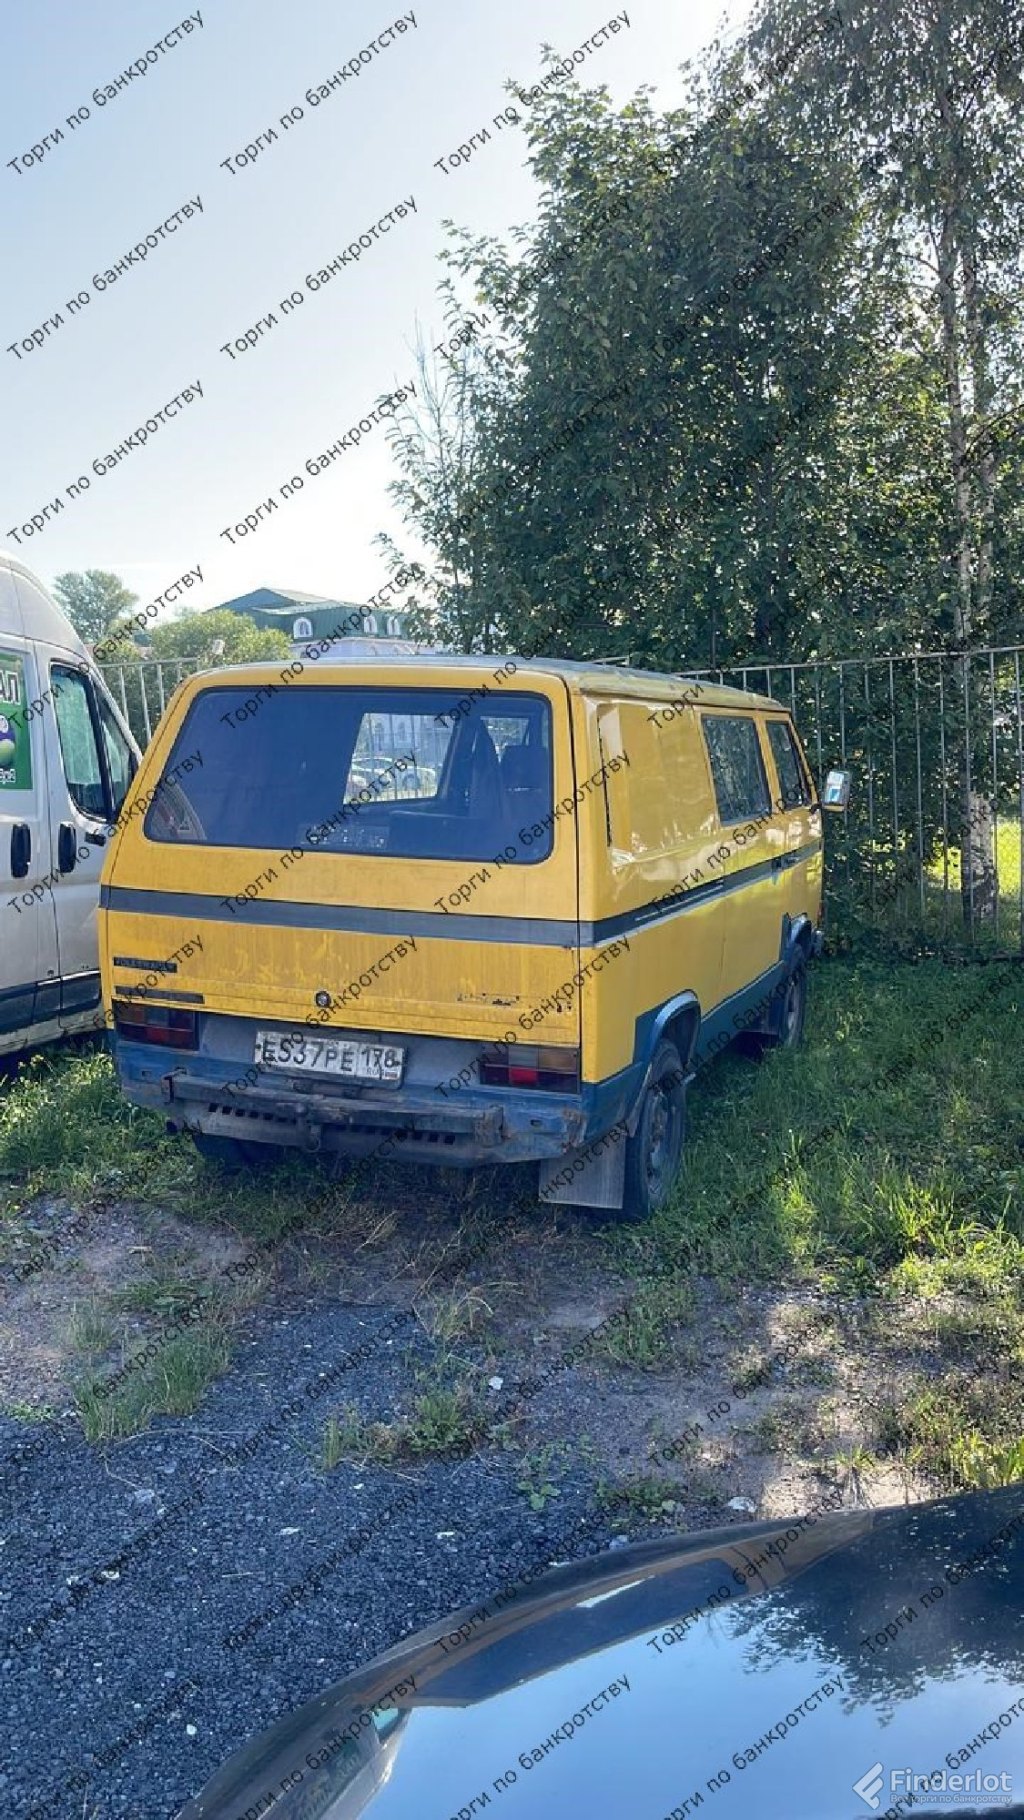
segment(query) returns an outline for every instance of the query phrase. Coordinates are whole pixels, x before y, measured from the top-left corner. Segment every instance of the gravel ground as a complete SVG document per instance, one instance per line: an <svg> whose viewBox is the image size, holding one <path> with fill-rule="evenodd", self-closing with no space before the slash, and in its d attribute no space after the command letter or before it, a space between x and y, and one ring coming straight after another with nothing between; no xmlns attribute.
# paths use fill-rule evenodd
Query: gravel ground
<svg viewBox="0 0 1024 1820"><path fill-rule="evenodd" d="M426 1622L513 1581L539 1562L590 1553L612 1539L610 1520L597 1512L594 1484L579 1470L560 1481L559 1496L536 1513L516 1485L516 1461L498 1451L410 1468L342 1465L325 1474L315 1461L327 1409L355 1396L368 1419L389 1420L407 1403L416 1356L430 1357L429 1341L401 1309L332 1307L261 1322L190 1420L160 1419L148 1433L100 1451L85 1445L73 1424L39 1428L0 1418L0 1689L4 1742L0 1773L1 1810L22 1820L168 1820L232 1750L279 1716ZM322 1399L306 1389L340 1366ZM355 1367L343 1367L354 1348L367 1348ZM223 1640L247 1624L252 1629L231 1645Z"/></svg>

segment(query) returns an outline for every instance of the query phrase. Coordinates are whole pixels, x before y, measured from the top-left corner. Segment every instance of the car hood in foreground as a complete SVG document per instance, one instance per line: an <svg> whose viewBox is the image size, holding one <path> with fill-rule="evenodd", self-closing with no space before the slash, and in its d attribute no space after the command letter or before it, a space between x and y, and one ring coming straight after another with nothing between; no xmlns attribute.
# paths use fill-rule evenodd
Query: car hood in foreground
<svg viewBox="0 0 1024 1820"><path fill-rule="evenodd" d="M419 1633L293 1713L235 1754L179 1820L319 1820L462 1820L500 1810L514 1820L581 1815L590 1820L680 1820L696 1811L719 1820L844 1820L874 1814L1024 1814L1024 1486L921 1505L740 1526L626 1548L553 1570L517 1594L498 1597Z"/></svg>

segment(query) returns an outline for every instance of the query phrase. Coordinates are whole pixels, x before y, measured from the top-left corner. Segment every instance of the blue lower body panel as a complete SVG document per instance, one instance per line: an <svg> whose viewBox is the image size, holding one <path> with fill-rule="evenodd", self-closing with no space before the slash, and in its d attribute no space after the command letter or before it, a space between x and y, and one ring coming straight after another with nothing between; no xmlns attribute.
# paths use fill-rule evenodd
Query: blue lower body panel
<svg viewBox="0 0 1024 1820"><path fill-rule="evenodd" d="M722 1001L700 1020L695 1044L690 1057L682 1056L683 1064L688 1070L702 1067L746 1031L768 1028L793 965L788 956L738 993ZM666 1021L661 1008L645 1014L637 1020L633 1063L600 1083L584 1085L583 1096L587 1117L586 1142L594 1141L631 1116Z"/></svg>
<svg viewBox="0 0 1024 1820"><path fill-rule="evenodd" d="M406 1052L402 1084L358 1083L350 1079L269 1068L253 1060L257 1028L275 1028L271 1021L200 1014L199 1049L179 1052L115 1036L114 1052L121 1088L131 1101L162 1113L169 1129L351 1155L386 1154L470 1165L538 1160L561 1155L581 1143L587 1122L581 1094L481 1086L466 1066L468 1054L475 1059L483 1045L447 1039L332 1028L331 1035L396 1044Z"/></svg>
<svg viewBox="0 0 1024 1820"><path fill-rule="evenodd" d="M132 1102L162 1112L169 1129L351 1155L386 1154L468 1164L539 1161L558 1157L601 1138L631 1119L665 1020L664 1006L637 1019L633 1063L609 1078L566 1093L480 1085L476 1062L487 1045L453 1038L331 1028L332 1035L397 1045L406 1053L402 1084L356 1083L350 1079L270 1068L253 1060L258 1029L275 1027L272 1021L199 1013L197 1050L175 1051L115 1035L113 1047L121 1088ZM705 1063L745 1030L770 1028L772 1014L794 963L786 953L772 969L719 1005L701 1021L692 1055L681 1058L688 1071Z"/></svg>

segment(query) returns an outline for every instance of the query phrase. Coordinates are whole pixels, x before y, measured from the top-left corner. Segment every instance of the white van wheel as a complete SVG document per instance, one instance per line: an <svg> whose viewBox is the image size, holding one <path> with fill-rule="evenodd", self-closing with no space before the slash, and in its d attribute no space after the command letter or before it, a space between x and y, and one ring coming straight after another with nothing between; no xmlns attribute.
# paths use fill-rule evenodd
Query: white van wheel
<svg viewBox="0 0 1024 1820"><path fill-rule="evenodd" d="M664 1041L658 1045L640 1109L635 1131L626 1141L624 1186L620 1220L638 1223L649 1218L665 1204L679 1168L685 1136L685 1076L678 1050L672 1042Z"/></svg>

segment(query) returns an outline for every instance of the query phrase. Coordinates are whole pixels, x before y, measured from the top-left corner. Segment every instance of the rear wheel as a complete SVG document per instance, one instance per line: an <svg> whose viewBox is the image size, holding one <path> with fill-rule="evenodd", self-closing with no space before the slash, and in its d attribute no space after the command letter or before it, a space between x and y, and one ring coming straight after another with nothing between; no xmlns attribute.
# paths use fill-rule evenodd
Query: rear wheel
<svg viewBox="0 0 1024 1820"><path fill-rule="evenodd" d="M192 1137L196 1148L206 1163L213 1163L229 1173L254 1168L273 1159L272 1147L240 1139L197 1132L192 1132Z"/></svg>
<svg viewBox="0 0 1024 1820"><path fill-rule="evenodd" d="M647 1220L665 1204L679 1168L685 1135L685 1079L679 1052L673 1043L663 1040L656 1050L650 1076L644 1094L635 1131L626 1141L623 1201L619 1218L627 1223Z"/></svg>

